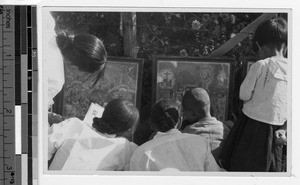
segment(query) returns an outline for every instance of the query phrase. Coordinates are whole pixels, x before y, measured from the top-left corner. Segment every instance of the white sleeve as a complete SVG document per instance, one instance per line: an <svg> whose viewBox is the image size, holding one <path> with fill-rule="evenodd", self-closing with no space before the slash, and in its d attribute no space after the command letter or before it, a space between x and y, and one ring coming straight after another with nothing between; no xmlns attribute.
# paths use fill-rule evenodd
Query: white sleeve
<svg viewBox="0 0 300 185"><path fill-rule="evenodd" d="M250 100L252 98L252 94L253 94L256 83L257 80L261 73L261 69L262 67L261 63L257 62L251 66L249 71L246 76L243 82L240 87L240 89L239 96L241 100L246 101Z"/></svg>
<svg viewBox="0 0 300 185"><path fill-rule="evenodd" d="M48 130L48 160L50 160L59 147L63 144L64 140L64 133L65 135L67 130L69 130L68 127L68 126L70 122L70 119L69 119L57 124L53 124Z"/></svg>
<svg viewBox="0 0 300 185"><path fill-rule="evenodd" d="M131 171L146 171L146 168L141 167L145 164L141 163L141 162L144 157L144 153L140 150L136 150L132 156L130 160L129 169Z"/></svg>
<svg viewBox="0 0 300 185"><path fill-rule="evenodd" d="M50 12L45 12L43 18L43 39L43 51L42 49L43 57L43 71L45 71L46 77L47 80L45 81L48 88L48 108L50 108L53 103L53 99L61 90L64 83L64 74L63 57L57 45L56 40L56 34L54 29L55 27L55 22Z"/></svg>
<svg viewBox="0 0 300 185"><path fill-rule="evenodd" d="M135 143L131 142L130 142L128 146L128 159L125 159L124 171L129 171L130 169L130 161L135 151L138 147Z"/></svg>
<svg viewBox="0 0 300 185"><path fill-rule="evenodd" d="M206 141L207 145L206 150L207 148L206 159L205 157L204 167L204 171L221 171L221 169L216 162L214 157L213 156L211 152L211 149L209 145L208 141Z"/></svg>

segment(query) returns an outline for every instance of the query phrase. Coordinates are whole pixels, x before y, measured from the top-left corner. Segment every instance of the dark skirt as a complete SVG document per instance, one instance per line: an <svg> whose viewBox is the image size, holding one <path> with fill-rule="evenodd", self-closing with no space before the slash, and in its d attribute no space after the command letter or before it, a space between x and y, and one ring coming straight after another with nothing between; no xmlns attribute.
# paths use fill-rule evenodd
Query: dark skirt
<svg viewBox="0 0 300 185"><path fill-rule="evenodd" d="M282 147L275 145L275 131L278 130L279 126L275 126L258 121L252 119L243 114L234 125L224 143L222 152L220 157L219 164L224 168L229 171L268 172L281 172L284 168L282 164Z"/></svg>

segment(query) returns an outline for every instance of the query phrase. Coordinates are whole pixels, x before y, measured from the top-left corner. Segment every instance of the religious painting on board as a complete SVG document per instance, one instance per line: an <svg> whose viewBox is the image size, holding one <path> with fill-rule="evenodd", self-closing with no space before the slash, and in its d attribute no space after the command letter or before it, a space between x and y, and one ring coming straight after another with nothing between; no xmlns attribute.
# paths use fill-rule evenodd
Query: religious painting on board
<svg viewBox="0 0 300 185"><path fill-rule="evenodd" d="M183 96L186 91L192 88L199 87L204 88L209 93L211 101L212 113L218 120L226 121L228 118L230 107L230 101L232 98L232 91L234 75L233 64L233 60L227 59L212 59L190 58L168 57L157 57L154 61L153 79L155 86L155 92L153 95L153 102L157 102L161 99L173 99L181 101Z"/></svg>
<svg viewBox="0 0 300 185"><path fill-rule="evenodd" d="M110 101L117 98L123 98L132 102L138 107L140 106L140 102L141 94L139 90L141 87L142 74L143 66L143 61L139 59L125 58L113 57L109 57L106 66L104 77L94 84L96 76L93 74L94 76L85 75L83 71L82 73L72 69L76 66L66 64L65 62L65 82L63 90L63 110L62 114L65 118L72 117L78 117L79 119L83 119L92 103L98 104L103 107Z"/></svg>

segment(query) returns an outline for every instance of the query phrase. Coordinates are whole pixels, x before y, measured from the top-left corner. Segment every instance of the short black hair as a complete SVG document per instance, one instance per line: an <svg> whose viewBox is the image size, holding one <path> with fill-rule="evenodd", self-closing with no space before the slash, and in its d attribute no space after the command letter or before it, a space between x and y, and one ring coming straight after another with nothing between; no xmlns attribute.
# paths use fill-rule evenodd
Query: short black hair
<svg viewBox="0 0 300 185"><path fill-rule="evenodd" d="M93 127L98 131L102 133L112 134L116 134L117 136L121 136L125 133L130 130L133 130L137 123L139 119L139 112L138 110L133 103L123 99L115 99L111 101L106 105L106 106L103 113L102 118L99 118L95 117L93 121Z"/></svg>
<svg viewBox="0 0 300 185"><path fill-rule="evenodd" d="M176 128L175 127L179 121L180 118L181 106L179 101L171 100L167 100L163 99L165 100L161 100L154 105L152 109L151 118L151 125L156 129L161 132L166 132L174 128Z"/></svg>
<svg viewBox="0 0 300 185"><path fill-rule="evenodd" d="M277 47L279 47L283 44L287 44L288 27L287 22L285 19L281 18L277 17L279 18L274 18L263 22L258 26L255 32L253 39L253 47L255 52L257 52L258 48L257 44L262 47L263 46L269 44L271 44Z"/></svg>
<svg viewBox="0 0 300 185"><path fill-rule="evenodd" d="M189 90L184 94L182 101L182 105L184 110L186 110L191 111L200 116L205 116L206 114L206 112L210 112L210 99L209 95L205 89L197 87Z"/></svg>

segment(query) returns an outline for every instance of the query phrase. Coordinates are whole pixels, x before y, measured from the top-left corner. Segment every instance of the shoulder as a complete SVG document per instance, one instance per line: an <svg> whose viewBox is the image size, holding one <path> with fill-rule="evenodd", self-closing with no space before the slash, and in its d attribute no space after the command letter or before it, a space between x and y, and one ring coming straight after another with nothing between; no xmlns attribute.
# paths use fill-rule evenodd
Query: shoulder
<svg viewBox="0 0 300 185"><path fill-rule="evenodd" d="M191 142L195 141L196 142L200 145L208 143L205 141L207 141L206 138L200 135L189 133L183 133L182 136L182 138L190 141Z"/></svg>
<svg viewBox="0 0 300 185"><path fill-rule="evenodd" d="M125 152L124 152L125 154L131 156L128 158L132 158L131 157L136 150L138 149L138 145L134 144L136 143L131 142L126 139L126 141L125 141L123 146L125 147L123 148Z"/></svg>
<svg viewBox="0 0 300 185"><path fill-rule="evenodd" d="M215 119L217 118L214 118L213 123L221 127L228 126L223 122L222 121ZM227 122L229 122L228 120Z"/></svg>
<svg viewBox="0 0 300 185"><path fill-rule="evenodd" d="M51 126L51 127L55 128L53 127L69 127L82 126L82 121L80 119L76 118L70 118L68 119L67 119L59 123L56 123Z"/></svg>
<svg viewBox="0 0 300 185"><path fill-rule="evenodd" d="M270 66L272 72L273 70L275 74L276 70L277 72L277 69L281 69L279 71L285 75L287 74L288 63L288 59L284 58L277 57L273 57L271 61L272 66Z"/></svg>
<svg viewBox="0 0 300 185"><path fill-rule="evenodd" d="M186 126L183 130L183 132L187 132L188 131L193 130L193 129L201 126L201 123L197 122L190 124Z"/></svg>
<svg viewBox="0 0 300 185"><path fill-rule="evenodd" d="M136 150L137 146L138 147L135 143L131 142L127 139L122 137L118 137L116 138L108 138L106 139L110 140L120 147L126 150L130 149L131 150Z"/></svg>
<svg viewBox="0 0 300 185"><path fill-rule="evenodd" d="M166 142L177 140L179 138L184 136L184 134L182 133L174 135L169 135L167 134L161 137L154 137L153 139L146 142L141 145L137 148L136 152L141 154L142 153L146 153L146 152L151 150L155 148L163 146Z"/></svg>
<svg viewBox="0 0 300 185"><path fill-rule="evenodd" d="M87 126L83 121L78 118L74 117L75 118L70 118L67 120L69 125L71 125L73 127L83 127Z"/></svg>
<svg viewBox="0 0 300 185"><path fill-rule="evenodd" d="M267 67L273 64L274 63L275 65L275 63L283 66L287 66L288 62L288 59L286 58L274 57L270 57L265 59L259 60L252 65L251 67L254 66L265 66Z"/></svg>
<svg viewBox="0 0 300 185"><path fill-rule="evenodd" d="M150 140L137 147L136 152L138 151L140 153L144 152L150 149L157 144L159 139L154 139Z"/></svg>
<svg viewBox="0 0 300 185"><path fill-rule="evenodd" d="M253 68L258 68L266 66L269 62L271 60L268 58L260 60L259 60L255 62L255 63L251 65L250 69Z"/></svg>
<svg viewBox="0 0 300 185"><path fill-rule="evenodd" d="M182 131L184 133L190 132L189 131L191 127L191 125L187 125L187 127L186 125Z"/></svg>
<svg viewBox="0 0 300 185"><path fill-rule="evenodd" d="M248 77L253 77L257 75L260 75L264 72L262 71L266 71L267 70L267 66L269 61L268 57L267 59L259 60L254 63L250 66L249 71L248 70L247 75L245 81L247 78Z"/></svg>
<svg viewBox="0 0 300 185"><path fill-rule="evenodd" d="M127 147L132 151L135 151L138 147L138 145L134 143L129 141L126 139L127 140L126 143Z"/></svg>
<svg viewBox="0 0 300 185"><path fill-rule="evenodd" d="M135 150L132 155L131 159L131 163L139 163L139 161L143 159L144 158L145 158L147 151L150 151L153 145L152 144L152 140L149 141L141 145L136 147Z"/></svg>
<svg viewBox="0 0 300 185"><path fill-rule="evenodd" d="M185 127L183 130L183 133L196 134L199 132L200 132L205 128L205 124L207 123L204 122L198 122L194 123Z"/></svg>

